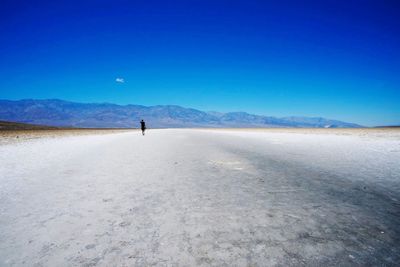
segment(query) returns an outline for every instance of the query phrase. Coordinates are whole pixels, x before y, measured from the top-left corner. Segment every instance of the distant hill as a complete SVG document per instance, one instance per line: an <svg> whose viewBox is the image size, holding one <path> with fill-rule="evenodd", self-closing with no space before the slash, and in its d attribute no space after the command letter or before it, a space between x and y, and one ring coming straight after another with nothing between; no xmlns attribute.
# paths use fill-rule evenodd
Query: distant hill
<svg viewBox="0 0 400 267"><path fill-rule="evenodd" d="M362 126L356 124L322 118L294 117L277 118L277 117L255 115L244 112L230 112L226 113L214 112L206 112L194 109L171 105L148 106L134 105L119 105L107 103L78 103L54 99L46 100L38 100L28 99L15 101L7 100L0 100L0 120L44 125L68 127L107 128L125 128L138 127L138 120L145 119L149 128L178 127L308 127L353 128Z"/></svg>
<svg viewBox="0 0 400 267"><path fill-rule="evenodd" d="M0 121L0 131L3 130L42 130L59 129L58 127L54 127L48 126L38 125L23 123L12 122L6 121Z"/></svg>

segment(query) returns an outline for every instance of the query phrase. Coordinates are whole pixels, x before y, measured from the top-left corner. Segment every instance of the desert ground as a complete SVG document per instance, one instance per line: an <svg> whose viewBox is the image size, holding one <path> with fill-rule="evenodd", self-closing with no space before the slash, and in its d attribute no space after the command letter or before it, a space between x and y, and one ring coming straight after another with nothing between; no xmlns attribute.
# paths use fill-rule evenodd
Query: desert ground
<svg viewBox="0 0 400 267"><path fill-rule="evenodd" d="M1 132L0 139L0 266L397 266L400 261L400 129L166 129L150 130L143 137L139 131L63 130Z"/></svg>

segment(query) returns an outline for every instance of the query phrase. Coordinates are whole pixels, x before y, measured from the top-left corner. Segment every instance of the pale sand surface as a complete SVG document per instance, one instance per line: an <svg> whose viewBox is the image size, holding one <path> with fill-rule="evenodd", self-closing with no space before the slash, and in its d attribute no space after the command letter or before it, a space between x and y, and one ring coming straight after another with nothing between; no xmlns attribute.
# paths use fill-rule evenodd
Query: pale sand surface
<svg viewBox="0 0 400 267"><path fill-rule="evenodd" d="M0 145L5 144L12 143L16 143L23 142L29 140L43 138L54 138L66 136L87 135L91 135L108 134L125 132L132 131L139 131L136 129L76 129L73 128L69 129L33 130L0 130Z"/></svg>
<svg viewBox="0 0 400 267"><path fill-rule="evenodd" d="M164 130L149 130L144 138L139 131L112 132L104 135L97 132L30 134L24 137L8 139L0 144L0 266L280 266L396 266L400 259L400 131L395 129L211 129L168 129Z"/></svg>
<svg viewBox="0 0 400 267"><path fill-rule="evenodd" d="M206 129L208 130L221 131L248 132L254 133L258 132L271 133L290 133L305 134L342 135L360 136L373 137L394 138L396 139L400 138L400 127L389 127L385 128L380 128L238 128Z"/></svg>

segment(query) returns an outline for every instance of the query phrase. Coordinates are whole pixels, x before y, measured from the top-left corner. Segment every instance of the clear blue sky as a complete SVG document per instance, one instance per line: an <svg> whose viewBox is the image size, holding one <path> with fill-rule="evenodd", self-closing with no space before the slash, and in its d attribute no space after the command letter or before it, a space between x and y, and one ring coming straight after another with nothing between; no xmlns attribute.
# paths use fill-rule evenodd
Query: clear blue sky
<svg viewBox="0 0 400 267"><path fill-rule="evenodd" d="M83 102L106 102L143 105L174 104L206 110L227 111L240 111L273 116L321 116L369 125L400 124L400 1L377 0L295 1L250 1L209 1L205 0L165 1L110 1L34 1L2 0L0 11L0 99L55 98Z"/></svg>

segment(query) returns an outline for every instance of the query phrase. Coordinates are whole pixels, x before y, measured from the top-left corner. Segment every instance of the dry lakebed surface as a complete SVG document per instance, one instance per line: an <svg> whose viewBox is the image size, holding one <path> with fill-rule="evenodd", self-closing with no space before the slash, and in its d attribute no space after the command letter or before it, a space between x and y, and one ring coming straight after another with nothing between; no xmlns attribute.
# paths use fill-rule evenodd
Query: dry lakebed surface
<svg viewBox="0 0 400 267"><path fill-rule="evenodd" d="M149 129L144 137L138 130L73 130L1 131L0 139L0 266L397 266L400 262L400 129L382 129Z"/></svg>

